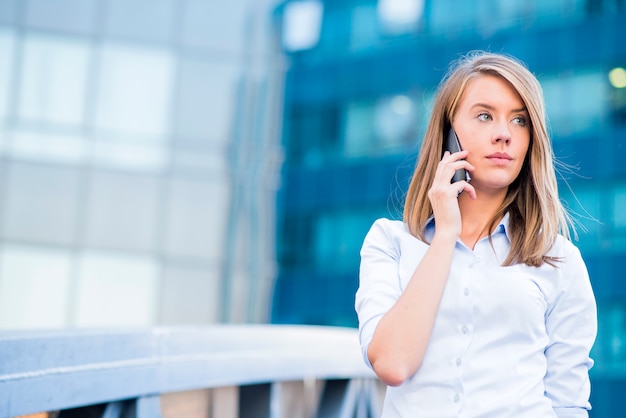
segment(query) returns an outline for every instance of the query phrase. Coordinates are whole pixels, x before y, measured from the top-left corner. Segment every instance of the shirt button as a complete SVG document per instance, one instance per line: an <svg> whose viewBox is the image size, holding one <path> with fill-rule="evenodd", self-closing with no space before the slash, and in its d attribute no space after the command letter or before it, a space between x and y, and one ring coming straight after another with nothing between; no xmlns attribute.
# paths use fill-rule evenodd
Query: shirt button
<svg viewBox="0 0 626 418"><path fill-rule="evenodd" d="M459 394L455 394L453 400L455 403L459 402L460 398Z"/></svg>
<svg viewBox="0 0 626 418"><path fill-rule="evenodd" d="M468 268L474 268L475 264L474 263L470 263L468 266Z"/></svg>
<svg viewBox="0 0 626 418"><path fill-rule="evenodd" d="M456 361L456 365L459 366L461 365L462 361L460 358L457 358Z"/></svg>
<svg viewBox="0 0 626 418"><path fill-rule="evenodd" d="M467 334L469 330L467 326L465 324L461 329L461 330L463 334Z"/></svg>
<svg viewBox="0 0 626 418"><path fill-rule="evenodd" d="M470 294L470 290L469 288L465 288L464 291L464 295L467 296Z"/></svg>

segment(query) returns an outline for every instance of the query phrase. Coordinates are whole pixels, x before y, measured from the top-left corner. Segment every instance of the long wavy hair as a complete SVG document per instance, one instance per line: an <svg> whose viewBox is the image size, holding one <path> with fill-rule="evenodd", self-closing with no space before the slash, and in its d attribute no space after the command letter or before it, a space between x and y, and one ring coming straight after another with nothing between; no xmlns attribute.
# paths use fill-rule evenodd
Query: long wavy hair
<svg viewBox="0 0 626 418"><path fill-rule="evenodd" d="M553 151L547 131L543 92L537 79L521 61L506 55L478 51L466 55L453 63L438 88L433 109L406 197L403 218L412 234L425 242L425 225L434 212L427 195L433 182L437 166L442 156L444 135L454 119L460 100L470 80L481 75L493 75L505 80L516 90L526 107L530 117L531 135L530 145L518 178L509 186L506 197L488 225L489 231L493 230L504 214L508 212L510 217L508 232L511 243L510 252L502 265L508 266L521 263L531 266L541 266L544 262L554 265L558 259L547 255L560 234L570 240L570 229L575 235L572 220L559 199Z"/></svg>

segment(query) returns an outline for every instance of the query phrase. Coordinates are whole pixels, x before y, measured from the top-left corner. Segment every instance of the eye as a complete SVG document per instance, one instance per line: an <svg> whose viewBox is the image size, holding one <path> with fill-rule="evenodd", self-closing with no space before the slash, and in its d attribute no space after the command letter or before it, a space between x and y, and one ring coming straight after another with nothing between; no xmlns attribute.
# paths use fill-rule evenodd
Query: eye
<svg viewBox="0 0 626 418"><path fill-rule="evenodd" d="M517 117L513 118L513 123L520 126L526 126L527 124L527 118L523 116L515 116Z"/></svg>
<svg viewBox="0 0 626 418"><path fill-rule="evenodd" d="M485 122L486 121L490 121L492 118L490 114L486 112L482 112L477 116L478 120Z"/></svg>

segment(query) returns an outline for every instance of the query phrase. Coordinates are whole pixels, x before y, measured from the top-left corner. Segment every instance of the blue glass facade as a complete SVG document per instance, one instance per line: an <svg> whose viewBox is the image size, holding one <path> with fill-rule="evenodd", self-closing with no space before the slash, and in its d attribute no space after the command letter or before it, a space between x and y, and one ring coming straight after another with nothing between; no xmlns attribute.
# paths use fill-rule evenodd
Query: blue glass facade
<svg viewBox="0 0 626 418"><path fill-rule="evenodd" d="M556 157L564 164L560 171L560 194L578 221L579 246L586 260L598 302L599 334L594 350L592 417L620 416L619 395L626 392L626 284L622 271L626 258L626 165L623 161L626 148L626 24L626 3L617 0L475 1L434 0L412 1L337 0L317 3L323 10L321 22L312 28L316 42L303 46L284 41L298 36L285 30L287 17L293 18L290 1L276 9L276 23L282 31L288 65L285 89L283 139L286 156L278 202L278 241L279 273L273 304L272 321L357 326L352 302L358 281L359 248L370 225L377 217L401 218L403 196L427 120L432 96L450 61L471 50L482 49L511 54L526 62L542 83Z"/></svg>

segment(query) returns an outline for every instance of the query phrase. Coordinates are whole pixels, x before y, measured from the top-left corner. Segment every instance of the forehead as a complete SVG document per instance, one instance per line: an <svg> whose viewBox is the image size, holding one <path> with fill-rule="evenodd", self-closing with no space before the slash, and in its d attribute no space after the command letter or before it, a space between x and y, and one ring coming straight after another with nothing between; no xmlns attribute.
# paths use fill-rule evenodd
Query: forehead
<svg viewBox="0 0 626 418"><path fill-rule="evenodd" d="M486 104L495 107L507 109L520 109L524 107L524 103L521 97L517 91L509 82L502 78L494 75L481 74L470 79L466 85L460 101L460 108L469 107L478 104Z"/></svg>

